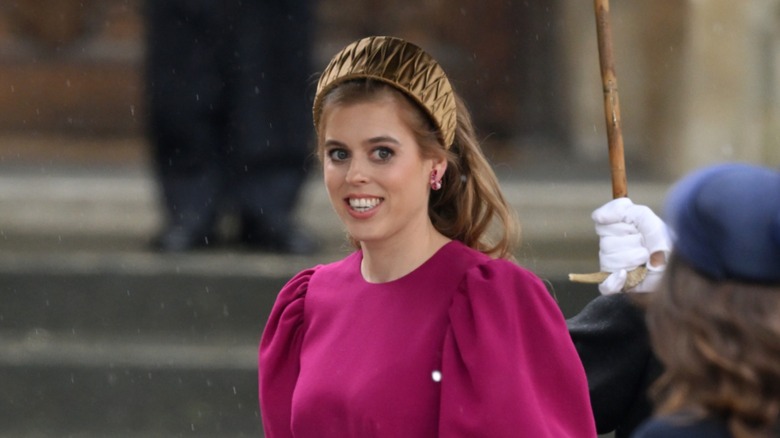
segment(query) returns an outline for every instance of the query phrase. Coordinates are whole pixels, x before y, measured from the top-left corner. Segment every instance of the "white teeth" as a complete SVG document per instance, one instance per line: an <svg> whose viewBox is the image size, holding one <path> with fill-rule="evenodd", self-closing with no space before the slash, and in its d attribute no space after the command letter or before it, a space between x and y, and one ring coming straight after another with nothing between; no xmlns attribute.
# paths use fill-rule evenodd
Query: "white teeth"
<svg viewBox="0 0 780 438"><path fill-rule="evenodd" d="M349 198L349 204L351 208L358 211L363 212L367 211L377 206L381 201L379 198Z"/></svg>

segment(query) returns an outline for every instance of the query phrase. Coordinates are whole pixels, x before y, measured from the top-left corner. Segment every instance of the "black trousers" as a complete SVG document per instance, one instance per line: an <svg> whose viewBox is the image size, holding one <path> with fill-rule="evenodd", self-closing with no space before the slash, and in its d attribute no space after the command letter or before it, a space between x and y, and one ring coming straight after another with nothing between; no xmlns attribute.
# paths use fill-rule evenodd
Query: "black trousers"
<svg viewBox="0 0 780 438"><path fill-rule="evenodd" d="M311 14L308 0L148 0L145 5L147 30L146 85L148 112L148 132L165 208L171 225L206 231L212 228L218 215L227 206L236 208L245 219L264 226L271 232L288 226L306 173L305 164L313 131L310 111L313 92L311 61Z"/></svg>

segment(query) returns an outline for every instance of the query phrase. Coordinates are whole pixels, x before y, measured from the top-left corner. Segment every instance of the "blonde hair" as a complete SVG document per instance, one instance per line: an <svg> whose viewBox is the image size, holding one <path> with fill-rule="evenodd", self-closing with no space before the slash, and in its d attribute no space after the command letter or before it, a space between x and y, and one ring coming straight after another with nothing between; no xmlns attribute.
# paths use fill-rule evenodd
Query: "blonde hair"
<svg viewBox="0 0 780 438"><path fill-rule="evenodd" d="M780 287L733 282L717 282L699 274L677 257L673 257L667 269L664 285L650 299L647 310L647 321L654 350L665 367L665 372L653 387L653 394L658 404L658 412L664 414L682 411L689 411L724 419L733 435L738 438L776 436L780 411Z"/></svg>
<svg viewBox="0 0 780 438"><path fill-rule="evenodd" d="M322 99L322 116L319 120L325 120L324 114L335 106L342 106L390 97L404 109L401 116L414 133L423 157L444 157L449 164L442 180L442 189L431 192L429 203L429 215L435 228L445 236L494 257L510 258L519 236L519 226L515 214L506 201L500 189L497 177L482 151L476 136L469 112L462 100L455 93L457 116L457 124L454 141L449 150L445 149L435 124L419 106L399 90L383 82L369 79L355 79L340 84L331 90ZM322 138L318 138L318 156L322 159ZM323 126L318 126L318 132L324 132Z"/></svg>

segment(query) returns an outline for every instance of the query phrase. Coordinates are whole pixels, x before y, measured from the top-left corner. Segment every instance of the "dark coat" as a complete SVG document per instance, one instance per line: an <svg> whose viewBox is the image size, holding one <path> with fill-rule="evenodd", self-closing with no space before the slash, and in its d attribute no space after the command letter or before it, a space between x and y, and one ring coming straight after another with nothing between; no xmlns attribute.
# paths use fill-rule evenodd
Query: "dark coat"
<svg viewBox="0 0 780 438"><path fill-rule="evenodd" d="M652 352L643 311L629 294L615 294L617 295L600 296L592 301L578 314L567 321L569 331L582 361L587 375L592 407L599 433L615 432L616 438L628 437L635 428L652 414L652 404L648 396L648 388L662 372L660 363Z"/></svg>
<svg viewBox="0 0 780 438"><path fill-rule="evenodd" d="M705 418L701 419L683 414L675 414L677 415L666 416L653 418L641 426L637 431L635 438L729 438L733 436L729 431L727 425L721 419L711 418Z"/></svg>

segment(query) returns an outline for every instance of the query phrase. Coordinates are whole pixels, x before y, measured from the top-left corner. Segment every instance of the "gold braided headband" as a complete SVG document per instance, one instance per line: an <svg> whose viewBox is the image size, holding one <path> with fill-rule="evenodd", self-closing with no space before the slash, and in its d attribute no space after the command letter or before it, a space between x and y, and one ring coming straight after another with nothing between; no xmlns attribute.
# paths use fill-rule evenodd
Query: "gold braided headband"
<svg viewBox="0 0 780 438"><path fill-rule="evenodd" d="M381 36L365 38L351 43L335 55L320 77L313 107L314 128L319 129L323 98L334 88L343 82L355 79L368 78L385 82L400 90L424 109L436 124L445 148L449 149L454 140L456 125L456 106L452 88L444 71L432 57L417 46L398 38Z"/></svg>

